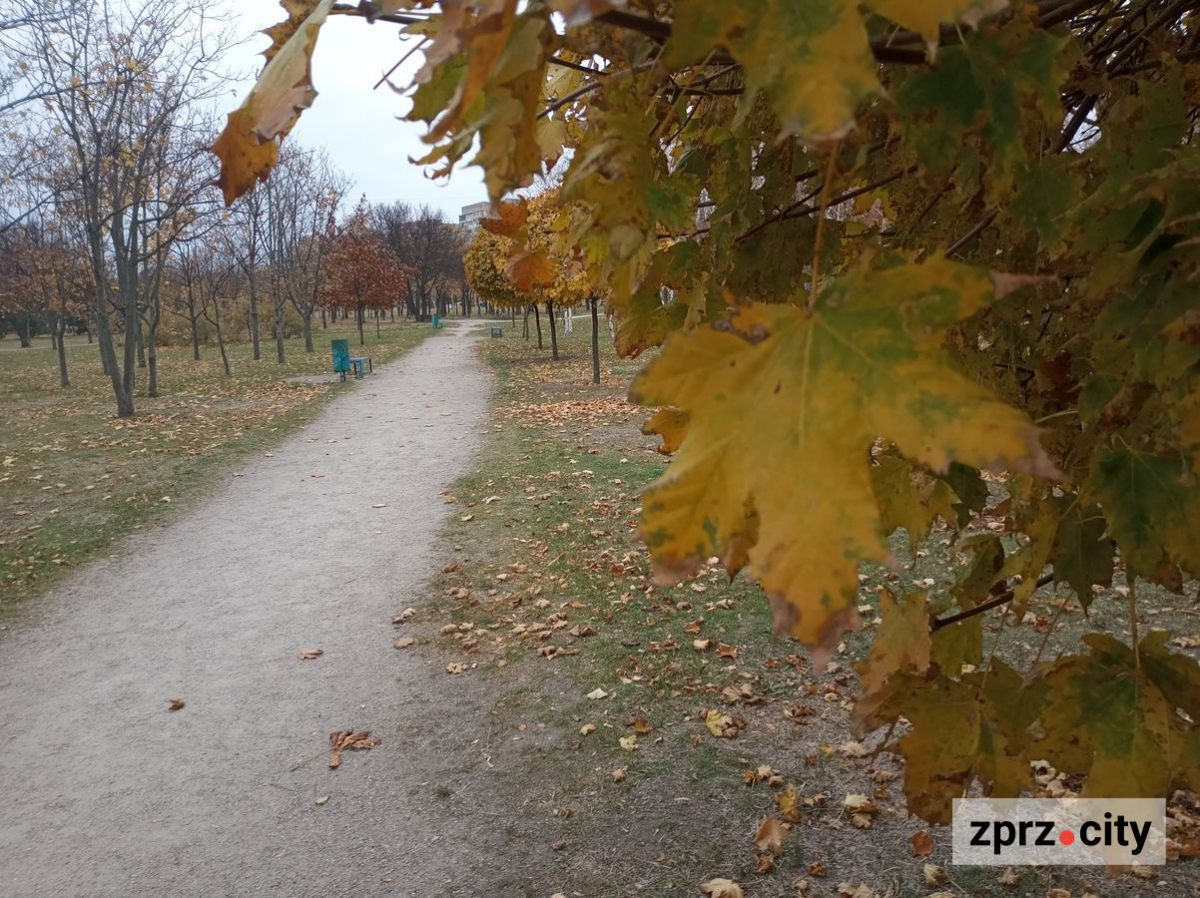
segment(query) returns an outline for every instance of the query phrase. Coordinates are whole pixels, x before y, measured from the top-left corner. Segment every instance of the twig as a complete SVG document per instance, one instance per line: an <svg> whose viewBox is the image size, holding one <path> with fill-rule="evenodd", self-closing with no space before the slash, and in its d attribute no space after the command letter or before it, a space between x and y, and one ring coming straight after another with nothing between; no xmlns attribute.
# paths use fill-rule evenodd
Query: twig
<svg viewBox="0 0 1200 898"><path fill-rule="evenodd" d="M982 613L1009 602L1015 597L1014 589L1009 589L995 598L962 612L944 618L932 619L930 626L931 632L935 632L940 629L960 621ZM1044 575L1037 580L1036 585L1037 589L1054 581L1053 575Z"/></svg>

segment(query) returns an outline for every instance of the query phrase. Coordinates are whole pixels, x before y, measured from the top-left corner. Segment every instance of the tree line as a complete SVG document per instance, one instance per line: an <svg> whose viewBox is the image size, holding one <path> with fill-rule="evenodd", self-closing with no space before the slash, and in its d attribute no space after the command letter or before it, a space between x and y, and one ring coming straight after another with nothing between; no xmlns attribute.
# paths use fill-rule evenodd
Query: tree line
<svg viewBox="0 0 1200 898"><path fill-rule="evenodd" d="M214 182L218 172L208 149L219 130L217 99L229 92L228 54L238 43L229 18L199 0L137 0L116 4L93 0L15 0L0 15L0 333L14 333L23 348L47 334L56 350L62 387L70 386L66 335L86 333L112 386L119 416L133 415L136 394L159 395L158 348L165 342L190 342L196 360L204 343L215 342L229 374L227 339L247 339L259 361L269 340L277 363L285 363L285 338L303 333L306 351L314 352L314 324L353 316L362 341L367 319L398 314L419 320L454 310L470 315L474 300L460 262L465 245L460 229L435 208L401 203L347 205L351 181L325 153L291 142L279 155L276 176L226 210Z"/></svg>

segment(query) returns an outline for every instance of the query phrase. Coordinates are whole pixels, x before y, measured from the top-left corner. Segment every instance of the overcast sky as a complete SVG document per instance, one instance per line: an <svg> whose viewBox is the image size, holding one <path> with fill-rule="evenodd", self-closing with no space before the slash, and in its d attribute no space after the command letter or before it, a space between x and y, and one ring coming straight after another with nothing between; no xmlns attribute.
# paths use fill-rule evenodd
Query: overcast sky
<svg viewBox="0 0 1200 898"><path fill-rule="evenodd" d="M337 166L355 181L350 206L364 192L372 203L399 200L438 206L455 222L462 206L487 199L480 171L473 167L457 169L449 180L430 181L422 169L407 160L424 154L427 146L420 140L425 126L397 120L407 111L408 101L384 85L373 91L372 86L412 45L398 40L399 27L387 23L367 24L365 20L331 15L320 34L314 57L313 80L319 95L313 107L306 111L287 140L326 148ZM244 99L263 63L261 52L269 43L265 36L256 34L231 58L231 68L248 76L235 85L236 97L230 97L229 112ZM254 33L284 18L277 0L237 0L244 34ZM399 84L408 84L421 59L418 52L392 79Z"/></svg>

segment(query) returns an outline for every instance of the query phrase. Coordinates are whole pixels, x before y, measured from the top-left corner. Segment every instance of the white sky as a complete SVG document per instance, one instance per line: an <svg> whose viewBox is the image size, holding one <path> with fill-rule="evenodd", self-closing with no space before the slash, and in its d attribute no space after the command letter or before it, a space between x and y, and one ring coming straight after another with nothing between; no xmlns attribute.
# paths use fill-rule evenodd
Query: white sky
<svg viewBox="0 0 1200 898"><path fill-rule="evenodd" d="M399 26L382 22L371 25L363 19L331 15L322 30L314 53L313 82L319 94L312 108L306 110L288 139L313 147L325 147L334 163L356 182L347 199L351 207L364 192L371 202L407 201L441 207L449 220L456 222L462 206L488 199L479 168L457 167L450 180L429 180L421 167L409 163L409 158L422 156L428 149L421 139L425 126L398 120L408 110L408 101L384 85L374 91L371 86L411 47L411 41L399 41ZM230 59L230 69L248 76L236 84L225 113L242 102L264 62L260 54L269 42L259 31L285 17L276 0L237 0L241 33L254 35ZM395 84L407 85L422 56L418 52L391 78Z"/></svg>

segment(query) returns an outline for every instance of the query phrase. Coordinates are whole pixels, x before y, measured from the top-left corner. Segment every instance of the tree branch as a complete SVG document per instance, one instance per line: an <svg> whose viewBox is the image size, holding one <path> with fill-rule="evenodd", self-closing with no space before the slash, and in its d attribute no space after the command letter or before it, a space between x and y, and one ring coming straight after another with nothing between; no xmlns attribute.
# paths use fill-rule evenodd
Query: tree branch
<svg viewBox="0 0 1200 898"><path fill-rule="evenodd" d="M943 618L932 619L930 623L931 632L935 632L942 628L1008 603L1015 597L1015 591L1010 589L988 601L962 612ZM1039 588L1054 581L1053 575L1044 575L1037 580L1036 585Z"/></svg>

